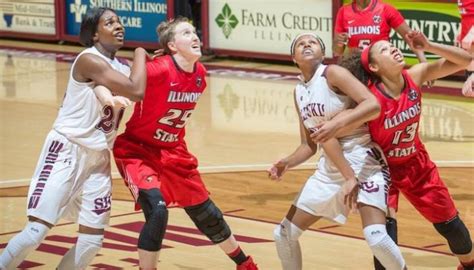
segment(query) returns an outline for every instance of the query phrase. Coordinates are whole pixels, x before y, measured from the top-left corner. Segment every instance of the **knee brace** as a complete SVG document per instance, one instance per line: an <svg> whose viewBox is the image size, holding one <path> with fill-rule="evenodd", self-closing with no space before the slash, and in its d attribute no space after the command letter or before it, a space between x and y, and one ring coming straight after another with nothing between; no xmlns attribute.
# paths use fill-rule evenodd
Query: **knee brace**
<svg viewBox="0 0 474 270"><path fill-rule="evenodd" d="M30 221L22 231L11 239L8 244L0 255L0 264L3 268L8 269L15 269L24 259L27 255L38 247L46 236L49 230L48 226L38 222L32 222Z"/></svg>
<svg viewBox="0 0 474 270"><path fill-rule="evenodd" d="M285 218L274 230L274 238L277 251L279 257L282 265L282 269L302 269L302 257L301 250L298 239L302 234L304 232L295 225Z"/></svg>
<svg viewBox="0 0 474 270"><path fill-rule="evenodd" d="M396 244L398 244L398 235L397 220L393 218L389 217L387 217L386 220L386 228L387 232L390 237L395 243ZM376 257L374 257L374 266L375 270L385 270L385 267L380 263Z"/></svg>
<svg viewBox="0 0 474 270"><path fill-rule="evenodd" d="M138 202L141 204L146 221L140 233L137 247L144 250L151 251L159 251L161 248L168 220L168 210L161 192L157 189L152 189L148 190L140 190Z"/></svg>
<svg viewBox="0 0 474 270"><path fill-rule="evenodd" d="M56 269L58 270L79 269L86 269L90 264L101 248L102 246L104 236L91 234L79 233L77 241L75 245L64 255Z"/></svg>
<svg viewBox="0 0 474 270"><path fill-rule="evenodd" d="M200 231L208 237L213 243L217 244L222 242L229 238L231 234L230 228L223 218L223 216L221 212L209 198L208 200L201 204L196 206L188 207L184 208L189 217L190 217Z"/></svg>
<svg viewBox="0 0 474 270"><path fill-rule="evenodd" d="M387 233L385 225L381 224L375 224L365 227L363 231L365 238L374 255L387 270L400 270L405 268L405 262L399 248Z"/></svg>
<svg viewBox="0 0 474 270"><path fill-rule="evenodd" d="M470 237L470 233L461 219L457 214L454 218L446 222L438 223L433 224L435 228L443 237L447 239L450 249L454 254L459 255L469 254L472 249L472 241Z"/></svg>

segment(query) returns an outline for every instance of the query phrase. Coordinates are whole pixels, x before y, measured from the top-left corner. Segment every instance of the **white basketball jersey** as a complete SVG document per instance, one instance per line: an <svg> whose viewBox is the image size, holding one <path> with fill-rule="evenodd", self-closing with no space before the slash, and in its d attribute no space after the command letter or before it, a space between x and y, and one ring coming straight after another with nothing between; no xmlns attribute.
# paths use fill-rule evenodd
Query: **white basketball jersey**
<svg viewBox="0 0 474 270"><path fill-rule="evenodd" d="M90 47L81 52L76 58L71 68L69 79L62 106L59 111L58 116L52 128L71 141L84 147L95 150L111 149L116 136L118 125L124 109L114 109L110 106L103 106L97 98L93 90L94 82L79 82L74 79L72 74L77 60L82 55L86 53L94 54L102 58L106 61L116 70L128 77L130 73L130 69L127 65L121 64L117 58L110 59L101 54L95 47Z"/></svg>
<svg viewBox="0 0 474 270"><path fill-rule="evenodd" d="M326 65L320 64L314 75L307 83L302 80L297 85L295 91L295 96L300 115L305 126L310 132L316 131L316 125L321 122L330 120L338 113L355 105L354 101L348 96L336 94L329 86L325 75ZM366 144L370 142L370 137L368 129L366 125L361 126L363 127L358 128L349 136L339 139L344 150L351 148L356 144Z"/></svg>

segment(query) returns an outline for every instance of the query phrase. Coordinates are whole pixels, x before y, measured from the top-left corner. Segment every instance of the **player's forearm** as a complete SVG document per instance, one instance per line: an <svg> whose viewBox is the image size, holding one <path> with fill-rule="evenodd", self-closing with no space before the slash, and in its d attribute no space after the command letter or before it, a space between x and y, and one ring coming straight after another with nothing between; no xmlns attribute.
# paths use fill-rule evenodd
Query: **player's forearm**
<svg viewBox="0 0 474 270"><path fill-rule="evenodd" d="M311 148L308 144L301 144L294 152L285 158L283 158L287 161L288 167L288 168L292 168L297 166L301 164L307 160L316 153L316 149Z"/></svg>
<svg viewBox="0 0 474 270"><path fill-rule="evenodd" d="M419 50L415 50L412 52L414 52L420 63L427 62L427 60L423 51Z"/></svg>
<svg viewBox="0 0 474 270"><path fill-rule="evenodd" d="M345 113L335 116L332 121L338 121L340 122L339 126L341 127L336 133L336 138L337 138L352 132L354 129L361 126L365 123L378 117L380 113L380 106L375 97L371 97L365 100L360 103L353 109L349 110Z"/></svg>
<svg viewBox="0 0 474 270"><path fill-rule="evenodd" d="M431 42L430 41L430 46L425 50L427 51L436 54L457 65L462 68L463 68L470 64L470 63L473 59L471 55L469 53L462 49L457 47Z"/></svg>
<svg viewBox="0 0 474 270"><path fill-rule="evenodd" d="M132 83L132 94L129 98L134 101L139 101L143 99L144 94L146 86L146 63L147 55L146 51L142 48L135 49L133 65L132 64L131 70L130 79Z"/></svg>
<svg viewBox="0 0 474 270"><path fill-rule="evenodd" d="M344 157L342 147L337 139L332 138L321 144L324 150L325 156L332 161L343 176L346 180L350 180L355 178L355 174L348 162Z"/></svg>
<svg viewBox="0 0 474 270"><path fill-rule="evenodd" d="M345 48L345 45L343 44L339 44L339 42L335 41L334 40L332 48L333 50L333 54L336 56L342 56L344 52Z"/></svg>
<svg viewBox="0 0 474 270"><path fill-rule="evenodd" d="M103 86L99 85L95 87L94 87L93 91L97 98L101 103L101 104L106 105L113 106L113 96L109 89Z"/></svg>

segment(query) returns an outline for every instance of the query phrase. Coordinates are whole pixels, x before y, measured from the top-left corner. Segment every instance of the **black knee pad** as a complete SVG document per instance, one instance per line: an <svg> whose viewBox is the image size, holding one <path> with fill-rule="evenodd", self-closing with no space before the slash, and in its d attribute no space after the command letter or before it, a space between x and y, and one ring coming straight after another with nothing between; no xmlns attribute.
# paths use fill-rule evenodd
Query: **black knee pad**
<svg viewBox="0 0 474 270"><path fill-rule="evenodd" d="M199 230L209 238L213 243L217 244L222 242L229 238L231 234L230 228L223 218L223 216L221 212L210 199L205 202L199 205L191 207L185 207L185 211L193 221Z"/></svg>
<svg viewBox="0 0 474 270"><path fill-rule="evenodd" d="M387 232L391 239L398 245L398 231L397 220L393 218L389 217L387 217L386 220L386 226Z"/></svg>
<svg viewBox="0 0 474 270"><path fill-rule="evenodd" d="M457 216L452 219L446 222L438 223L433 224L435 228L441 235L447 239L450 249L454 254L460 255L464 255L470 253L472 249L472 241L470 237L470 233L461 219Z"/></svg>
<svg viewBox="0 0 474 270"><path fill-rule="evenodd" d="M140 233L138 241L138 248L149 251L159 251L161 248L168 220L168 209L161 193L158 189L152 189L148 190L140 190L138 202L141 204L146 221Z"/></svg>

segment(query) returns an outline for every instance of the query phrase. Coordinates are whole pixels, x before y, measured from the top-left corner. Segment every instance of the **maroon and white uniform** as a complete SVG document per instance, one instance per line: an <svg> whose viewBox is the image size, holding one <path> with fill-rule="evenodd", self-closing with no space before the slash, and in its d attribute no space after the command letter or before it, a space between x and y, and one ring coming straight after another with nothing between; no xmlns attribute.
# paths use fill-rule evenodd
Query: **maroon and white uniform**
<svg viewBox="0 0 474 270"><path fill-rule="evenodd" d="M382 112L378 118L369 122L369 127L372 138L382 149L388 162L392 179L392 185L389 192L389 207L397 209L399 190L424 217L433 223L444 222L454 217L457 213L454 203L445 185L439 175L436 165L431 160L418 134L422 104L420 88L412 81L407 72L403 71L405 86L398 99L392 98L384 93L382 84L378 83L371 85L370 88L380 103Z"/></svg>
<svg viewBox="0 0 474 270"><path fill-rule="evenodd" d="M347 33L349 37L347 46L351 49L362 49L379 40L389 40L389 35L392 28L395 29L399 27L404 21L404 19L400 12L393 7L378 0L372 0L370 4L363 10L358 10L354 0L353 3L345 5L338 10L335 25L335 33Z"/></svg>
<svg viewBox="0 0 474 270"><path fill-rule="evenodd" d="M367 126L363 125L355 130L349 135L339 139L344 156L358 178L360 182L360 191L356 202L372 206L386 212L387 208L387 193L390 179L389 173L381 151L371 140ZM315 216L320 216L339 223L345 223L350 210L344 203L344 196L342 188L346 180L332 161L323 153L318 163L318 170L309 178L293 203L298 208ZM353 106L354 102L348 96L336 94L329 86L325 74L329 66L320 64L312 78L307 82L301 79L295 89L295 98L300 118L307 130L313 131L319 123L330 120L338 113Z"/></svg>
<svg viewBox="0 0 474 270"><path fill-rule="evenodd" d="M104 228L108 223L111 205L110 150L116 136L116 130L123 112L123 110L114 109L109 106L103 106L96 97L93 88L94 82L79 82L74 79L72 72L77 60L84 54L93 54L107 61L111 67L127 76L130 74L130 69L116 58L110 59L102 55L94 46L80 53L71 67L71 71L63 103L53 126L47 137L31 182L28 197L27 215L39 218L55 225L62 216L80 224L94 228Z"/></svg>
<svg viewBox="0 0 474 270"><path fill-rule="evenodd" d="M194 71L190 73L181 70L171 55L166 55L147 63L147 85L144 99L135 105L134 112L127 124L125 132L118 137L114 147L114 156L120 172L135 199L138 199L138 189L160 188L167 205L191 206L204 202L209 196L197 169L198 163L196 158L188 151L184 140L185 132L185 126L192 114L198 100L206 86L205 78L206 70L201 63L197 62L194 67Z"/></svg>

